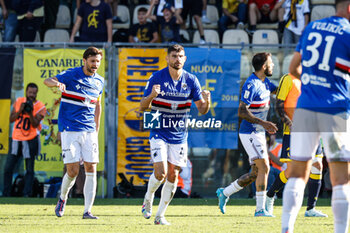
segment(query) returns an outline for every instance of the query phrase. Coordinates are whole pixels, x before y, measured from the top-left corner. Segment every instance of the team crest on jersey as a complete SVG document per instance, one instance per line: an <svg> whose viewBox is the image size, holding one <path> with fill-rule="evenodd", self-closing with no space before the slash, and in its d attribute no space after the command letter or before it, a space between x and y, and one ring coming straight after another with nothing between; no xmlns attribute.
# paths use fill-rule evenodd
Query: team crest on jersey
<svg viewBox="0 0 350 233"><path fill-rule="evenodd" d="M182 89L185 90L187 89L187 84L185 83L182 84Z"/></svg>
<svg viewBox="0 0 350 233"><path fill-rule="evenodd" d="M165 95L165 94L164 90L159 93L163 96Z"/></svg>
<svg viewBox="0 0 350 233"><path fill-rule="evenodd" d="M75 86L78 91L80 88L81 88L79 84L78 84Z"/></svg>
<svg viewBox="0 0 350 233"><path fill-rule="evenodd" d="M176 110L178 106L178 104L176 103L171 103L171 106L172 110Z"/></svg>

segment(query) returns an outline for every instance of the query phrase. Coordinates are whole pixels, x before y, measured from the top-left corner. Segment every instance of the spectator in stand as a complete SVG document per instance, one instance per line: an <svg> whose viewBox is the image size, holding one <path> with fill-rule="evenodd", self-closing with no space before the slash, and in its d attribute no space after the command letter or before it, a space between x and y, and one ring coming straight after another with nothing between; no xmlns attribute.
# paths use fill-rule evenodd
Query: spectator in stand
<svg viewBox="0 0 350 233"><path fill-rule="evenodd" d="M139 23L135 24L130 27L129 40L130 43L141 42L145 42L154 43L158 41L158 34L156 26L152 23L151 22L147 22L147 9L144 7L142 7L138 9L137 16Z"/></svg>
<svg viewBox="0 0 350 233"><path fill-rule="evenodd" d="M183 1L181 0L155 0L154 3L154 13L157 17L157 21L163 18L163 12L164 6L168 3L172 6L174 7L174 15L178 18L179 18L182 25L183 21L181 17L181 14L183 6ZM153 1L150 1L150 6L152 2Z"/></svg>
<svg viewBox="0 0 350 233"><path fill-rule="evenodd" d="M227 31L227 26L231 24L235 24L238 29L243 29L246 21L247 5L248 0L223 0L223 6L222 4L223 11L223 15L220 19L218 23L220 36L222 37L223 34L226 29Z"/></svg>
<svg viewBox="0 0 350 233"><path fill-rule="evenodd" d="M11 2L11 0L0 0L0 4L2 9L2 16L4 21L4 25L3 42L12 42L16 39L15 38L17 31L17 25L18 25L16 12L14 10L12 7Z"/></svg>
<svg viewBox="0 0 350 233"><path fill-rule="evenodd" d="M183 8L181 14L181 15L183 22L185 22L187 17L187 15L193 15L195 21L197 25L198 30L200 35L200 44L205 44L206 42L205 43L204 31L202 23L202 16L203 2L200 0L183 0Z"/></svg>
<svg viewBox="0 0 350 233"><path fill-rule="evenodd" d="M78 14L73 28L71 33L70 42L78 41L79 42L112 42L112 12L110 6L103 1L99 0L91 0L91 1L83 3L78 10ZM75 36L79 29L79 37L75 37Z"/></svg>
<svg viewBox="0 0 350 233"><path fill-rule="evenodd" d="M256 30L256 24L259 23L272 23L276 22L279 18L278 16L280 16L280 24L282 23L282 17L283 13L279 12L281 8L282 3L280 2L277 3L277 0L250 0L249 5L249 17L250 27L248 31L249 34L253 34ZM282 14L281 16L278 14Z"/></svg>
<svg viewBox="0 0 350 233"><path fill-rule="evenodd" d="M11 1L12 7L16 11L18 23L17 31L19 35L19 40L22 42L32 42L35 40L36 34L40 27L43 20L44 13L44 9L43 4L41 0L19 0L15 1Z"/></svg>
<svg viewBox="0 0 350 233"><path fill-rule="evenodd" d="M309 14L310 14L309 1L307 0L302 1L288 0L280 0L284 14L283 18L285 26L283 34L283 44L296 44L299 40L303 31L308 24L310 19Z"/></svg>
<svg viewBox="0 0 350 233"><path fill-rule="evenodd" d="M156 0L152 0L150 8L148 9L147 16L148 17L152 20L158 22L156 23L160 26L161 36L161 42L180 42L180 24L181 20L179 15L174 16L175 9L171 4L167 3L163 8L163 17L161 18L157 18L156 16L152 15L151 14L152 11Z"/></svg>
<svg viewBox="0 0 350 233"><path fill-rule="evenodd" d="M44 22L42 26L42 30L41 37L43 40L45 32L50 29L55 28L56 25L57 15L60 3L60 0L44 0Z"/></svg>

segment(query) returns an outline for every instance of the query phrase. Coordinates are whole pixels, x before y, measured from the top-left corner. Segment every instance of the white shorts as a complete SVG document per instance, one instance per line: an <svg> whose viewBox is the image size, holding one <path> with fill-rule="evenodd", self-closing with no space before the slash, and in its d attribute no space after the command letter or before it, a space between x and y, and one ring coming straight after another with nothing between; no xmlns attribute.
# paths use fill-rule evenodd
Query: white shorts
<svg viewBox="0 0 350 233"><path fill-rule="evenodd" d="M158 162L162 162L167 161L174 165L181 167L186 167L187 163L187 143L181 144L171 144L167 143L161 139L156 139L152 138L151 140L150 138L151 159L153 163Z"/></svg>
<svg viewBox="0 0 350 233"><path fill-rule="evenodd" d="M350 120L346 118L346 114L342 114L334 115L311 111L304 109L296 109L293 118L293 125L291 135L291 159L299 161L307 161L314 158L320 138L323 140L325 156L329 162L335 162L339 161L346 162L350 162Z"/></svg>
<svg viewBox="0 0 350 233"><path fill-rule="evenodd" d="M239 134L240 139L245 150L249 157L249 161L251 165L254 164L254 160L259 159L268 159L268 155L267 150L265 133L254 133L254 132L250 134Z"/></svg>
<svg viewBox="0 0 350 233"><path fill-rule="evenodd" d="M85 162L95 163L99 163L99 157L98 138L96 132L81 132L65 131L61 133L61 139L62 155L64 164L71 163L75 163L81 160Z"/></svg>

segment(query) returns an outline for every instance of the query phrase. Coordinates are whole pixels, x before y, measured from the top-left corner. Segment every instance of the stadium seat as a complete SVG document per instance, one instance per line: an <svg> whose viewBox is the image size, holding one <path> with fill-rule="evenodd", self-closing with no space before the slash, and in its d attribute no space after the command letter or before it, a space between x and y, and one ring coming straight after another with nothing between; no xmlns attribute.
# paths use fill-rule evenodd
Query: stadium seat
<svg viewBox="0 0 350 233"><path fill-rule="evenodd" d="M56 24L56 28L63 28L67 29L70 28L71 22L71 17L69 8L65 5L60 5L59 8L57 15Z"/></svg>
<svg viewBox="0 0 350 233"><path fill-rule="evenodd" d="M276 57L278 56L272 55L272 60L274 64L273 74L270 78L272 79L279 80L281 75L280 72L280 68L279 59Z"/></svg>
<svg viewBox="0 0 350 233"><path fill-rule="evenodd" d="M243 43L245 44L249 44L249 39L248 35L244 30L236 29L228 29L230 30L226 30L223 35L223 39L222 44L239 44ZM243 47L241 46L223 46L223 48L227 48L236 49Z"/></svg>
<svg viewBox="0 0 350 233"><path fill-rule="evenodd" d="M276 31L275 30L263 29L259 29L253 34L252 43L253 44L261 44L265 45L274 44L279 44L278 35ZM278 48L279 47L268 47L269 51L272 52L277 52ZM254 50L259 50L257 51L266 50L266 47L258 47L254 48Z"/></svg>
<svg viewBox="0 0 350 233"><path fill-rule="evenodd" d="M313 7L311 11L311 21L313 21L325 18L331 16L335 15L335 7L331 5L317 5Z"/></svg>
<svg viewBox="0 0 350 233"><path fill-rule="evenodd" d="M218 32L215 30L210 29L206 29L205 31L204 29L204 33L205 41L208 43L212 43L219 44L220 42ZM198 44L200 41L200 35L198 30L196 30L193 37L193 43L194 43Z"/></svg>
<svg viewBox="0 0 350 233"><path fill-rule="evenodd" d="M183 35L184 38L190 42L191 40L190 41L190 36L187 30L183 29L180 29L180 35Z"/></svg>
<svg viewBox="0 0 350 233"><path fill-rule="evenodd" d="M132 23L135 24L137 24L138 23L137 14L139 8L144 7L147 9L149 9L149 5L147 4L143 4L139 5L134 8L133 15L133 19ZM149 20L148 18L147 21L151 22L150 18Z"/></svg>
<svg viewBox="0 0 350 233"><path fill-rule="evenodd" d="M120 18L123 23L117 23L113 24L113 28L122 28L129 29L130 25L130 13L128 7L124 5L118 5L118 7L117 14L119 18Z"/></svg>
<svg viewBox="0 0 350 233"><path fill-rule="evenodd" d="M314 6L315 5L332 4L334 5L335 4L335 0L311 0L311 4Z"/></svg>
<svg viewBox="0 0 350 233"><path fill-rule="evenodd" d="M291 60L293 56L293 54L288 54L290 55L285 56L283 60L282 67L282 75L287 74L285 73L289 73L289 67Z"/></svg>
<svg viewBox="0 0 350 233"><path fill-rule="evenodd" d="M278 23L258 23L256 26L257 29L278 29Z"/></svg>
<svg viewBox="0 0 350 233"><path fill-rule="evenodd" d="M240 77L244 79L248 78L251 74L251 65L250 63L247 55L241 55L240 73Z"/></svg>
<svg viewBox="0 0 350 233"><path fill-rule="evenodd" d="M207 16L211 22L212 23L208 24L203 23L203 28L206 29L216 29L218 28L218 24L219 18L218 9L213 5L207 5ZM192 16L192 22L193 28L197 29L197 24L196 24L194 19Z"/></svg>
<svg viewBox="0 0 350 233"><path fill-rule="evenodd" d="M46 31L44 37L44 42L69 42L69 34L67 30L63 29L50 29Z"/></svg>

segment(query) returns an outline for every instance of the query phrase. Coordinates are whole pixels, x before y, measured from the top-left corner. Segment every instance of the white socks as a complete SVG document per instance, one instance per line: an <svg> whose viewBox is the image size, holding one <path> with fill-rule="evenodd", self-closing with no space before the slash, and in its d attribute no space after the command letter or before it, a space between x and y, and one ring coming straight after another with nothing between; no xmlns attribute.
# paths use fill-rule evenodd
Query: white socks
<svg viewBox="0 0 350 233"><path fill-rule="evenodd" d="M177 187L177 182L173 183L170 183L167 179L163 186L161 194L161 197L157 213L156 212L156 216L164 217L165 212L167 207L172 199L176 191Z"/></svg>
<svg viewBox="0 0 350 233"><path fill-rule="evenodd" d="M73 186L75 182L76 178L76 177L71 178L73 177L68 176L68 173L66 173L63 178L61 186L61 191L60 198L65 201L68 199L68 195L70 190Z"/></svg>
<svg viewBox="0 0 350 233"><path fill-rule="evenodd" d="M91 209L95 198L96 192L97 183L96 172L93 173L85 172L86 176L84 187L84 204L85 210L84 208L84 213L89 212L91 212Z"/></svg>
<svg viewBox="0 0 350 233"><path fill-rule="evenodd" d="M243 189L243 187L241 187L238 183L238 179L237 179L228 186L223 190L224 195L227 197L231 196L232 194L237 192Z"/></svg>
<svg viewBox="0 0 350 233"><path fill-rule="evenodd" d="M256 195L256 211L260 211L261 209L265 209L266 197L266 193L268 192L264 191L260 191L258 192L257 190Z"/></svg>
<svg viewBox="0 0 350 233"><path fill-rule="evenodd" d="M159 187L161 185L162 181L157 180L154 175L154 173L152 173L149 179L146 195L145 193L145 199L146 199L152 202L154 197L154 195L156 191Z"/></svg>
<svg viewBox="0 0 350 233"><path fill-rule="evenodd" d="M350 186L348 185L338 185L333 187L332 200L332 208L334 216L334 232L337 233L344 233L348 232L348 226L349 228L348 220L350 216L350 210L349 206L350 198Z"/></svg>
<svg viewBox="0 0 350 233"><path fill-rule="evenodd" d="M305 185L305 184L303 180L304 179L292 177L294 178L289 178L284 189L283 196L283 201L282 224L282 232L287 232L292 233L294 229L294 225L297 217L297 215L302 205L304 193Z"/></svg>

